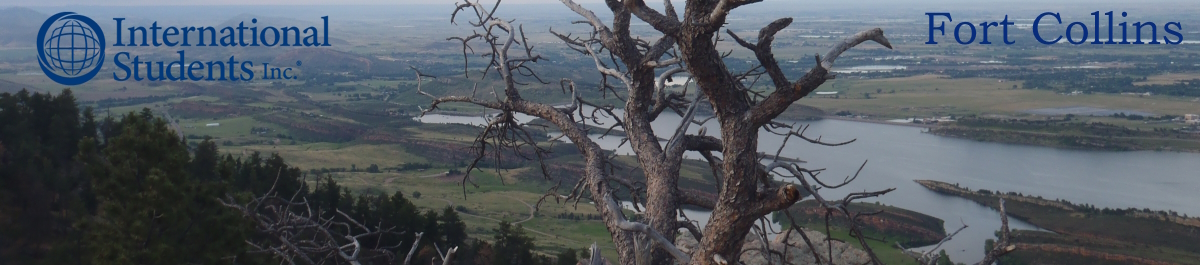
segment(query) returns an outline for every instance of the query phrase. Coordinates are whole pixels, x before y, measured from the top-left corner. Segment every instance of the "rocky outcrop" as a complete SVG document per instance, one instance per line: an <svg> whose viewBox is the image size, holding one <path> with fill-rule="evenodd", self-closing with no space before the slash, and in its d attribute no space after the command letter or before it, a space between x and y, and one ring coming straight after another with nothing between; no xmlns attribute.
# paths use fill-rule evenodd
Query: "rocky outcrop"
<svg viewBox="0 0 1200 265"><path fill-rule="evenodd" d="M796 230L790 229L785 233L778 235L775 239L765 243L761 239L754 236L747 236L744 242L741 262L747 265L780 264L788 264L781 261L779 255L766 255L768 251L764 251L764 247L783 254L789 264L818 264L808 245ZM802 229L817 250L817 255L821 257L822 264L827 264L830 256L830 244L832 244L832 253L834 264L864 264L870 261L869 255L865 252L841 241L831 240L826 240L826 235L817 231ZM684 233L676 238L676 244L684 253L691 254L699 244L690 233Z"/></svg>

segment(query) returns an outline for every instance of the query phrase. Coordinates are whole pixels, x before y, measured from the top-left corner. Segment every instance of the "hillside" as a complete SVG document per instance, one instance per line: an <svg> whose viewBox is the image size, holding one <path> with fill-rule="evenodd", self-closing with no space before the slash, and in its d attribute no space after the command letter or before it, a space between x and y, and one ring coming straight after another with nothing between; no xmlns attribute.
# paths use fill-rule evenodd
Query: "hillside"
<svg viewBox="0 0 1200 265"><path fill-rule="evenodd" d="M48 15L23 7L11 7L0 10L0 28L0 47L31 47L35 44L34 40L42 23L44 22Z"/></svg>

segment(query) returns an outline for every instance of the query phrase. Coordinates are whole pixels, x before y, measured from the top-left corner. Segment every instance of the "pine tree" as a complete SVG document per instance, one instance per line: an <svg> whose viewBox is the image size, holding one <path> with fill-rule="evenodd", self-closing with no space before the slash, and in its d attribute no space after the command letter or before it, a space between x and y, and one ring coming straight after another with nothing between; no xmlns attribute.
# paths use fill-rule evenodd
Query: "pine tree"
<svg viewBox="0 0 1200 265"><path fill-rule="evenodd" d="M217 175L217 166L220 159L217 146L209 137L207 137L197 145L195 153L189 168L189 172L193 179L204 181L211 181L218 180Z"/></svg>
<svg viewBox="0 0 1200 265"><path fill-rule="evenodd" d="M393 195L388 197L380 203L379 210L381 218L385 226L395 226L399 230L408 232L398 238L386 239L380 244L387 245L394 245L398 243L404 243L399 249L407 249L411 248L415 232L422 232L425 223L417 207L404 197L401 191L397 191ZM432 235L425 234L422 241L426 242Z"/></svg>
<svg viewBox="0 0 1200 265"><path fill-rule="evenodd" d="M440 221L441 229L445 236L446 242L449 246L462 246L466 243L467 236L465 224L460 218L457 212L452 209L449 205L443 209Z"/></svg>
<svg viewBox="0 0 1200 265"><path fill-rule="evenodd" d="M561 265L576 265L578 262L578 255L576 249L568 248L556 256L557 261L556 264Z"/></svg>
<svg viewBox="0 0 1200 265"><path fill-rule="evenodd" d="M501 221L498 228L492 230L495 232L494 239L495 244L492 248L493 252L498 254L493 256L493 264L498 265L524 265L536 263L532 250L534 249L533 239L525 234L523 227L519 224L513 225L506 221Z"/></svg>
<svg viewBox="0 0 1200 265"><path fill-rule="evenodd" d="M33 93L23 90L15 94L0 93L0 147L0 186L0 241L0 260L9 260L19 264L30 263L40 260L50 263L64 263L78 261L55 253L62 246L71 245L78 237L78 231L71 226L74 221L88 215L91 203L89 179L79 169L83 166L73 159L77 152L81 137L85 136L80 129L81 120L79 111L71 91L66 88L58 96L47 93Z"/></svg>
<svg viewBox="0 0 1200 265"><path fill-rule="evenodd" d="M474 265L483 265L498 264L500 263L495 263L497 259L497 256L494 249L491 244L486 241L481 240L477 239L475 245L476 249L476 253L474 256Z"/></svg>
<svg viewBox="0 0 1200 265"><path fill-rule="evenodd" d="M98 128L98 124L95 118L94 109L91 107L86 107L82 113L83 121L80 130L80 136L88 138L97 138Z"/></svg>
<svg viewBox="0 0 1200 265"><path fill-rule="evenodd" d="M88 165L88 171L94 178L95 191L101 205L95 218L82 224L87 232L86 243L92 264L176 264L193 263L210 264L221 263L224 258L237 255L245 250L246 225L234 212L214 201L215 197L226 192L224 181L198 181L192 179L186 169L192 162L185 146L176 134L167 127L167 121L154 117L147 109L139 115L132 113L122 118L120 136L109 140L109 146L97 153L95 141L85 141L81 146L83 154L94 154L82 158Z"/></svg>
<svg viewBox="0 0 1200 265"><path fill-rule="evenodd" d="M445 240L443 232L439 223L439 217L438 212L431 210L425 212L422 219L424 220L422 243L435 244L439 246L445 246Z"/></svg>
<svg viewBox="0 0 1200 265"><path fill-rule="evenodd" d="M330 218L336 215L336 210L339 204L340 194L341 188L331 176L327 175L324 181L321 181L320 183L313 192L312 199L315 206L325 217Z"/></svg>

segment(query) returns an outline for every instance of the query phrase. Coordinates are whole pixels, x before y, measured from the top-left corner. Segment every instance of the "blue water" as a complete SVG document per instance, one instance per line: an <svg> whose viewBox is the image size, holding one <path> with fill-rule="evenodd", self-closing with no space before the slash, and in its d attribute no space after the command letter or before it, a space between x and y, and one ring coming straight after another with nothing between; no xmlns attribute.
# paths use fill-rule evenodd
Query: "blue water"
<svg viewBox="0 0 1200 265"><path fill-rule="evenodd" d="M1200 192L1200 154L1150 151L1126 152L1083 151L985 142L935 136L923 133L921 128L836 120L812 121L806 135L814 138L818 136L833 142L857 139L853 144L836 147L819 146L791 139L781 155L807 161L806 168L827 168L821 177L830 181L839 181L847 175L852 175L865 160L869 160L856 182L837 190L822 190L823 196L839 198L848 192L867 191L894 188L898 190L879 198L882 203L916 211L944 219L947 232L952 232L965 224L970 226L943 247L955 262L973 263L983 257L983 241L991 237L1001 224L998 212L965 199L934 193L916 184L913 180L928 179L954 183L974 189L982 188L997 191L1008 191L1091 204L1097 207L1169 209L1191 216L1200 215ZM660 135L666 135L678 125L679 117L665 114L652 125ZM479 123L483 118L431 115L421 119L426 122ZM760 151L774 153L783 137L764 132L760 136ZM619 137L595 139L602 147L613 149L620 141ZM1037 229L1029 224L1010 218L1010 227L1014 229ZM710 135L717 134L718 127L714 120L706 124ZM707 219L704 212L687 212L692 219ZM618 153L632 154L627 145L616 149ZM699 154L693 153L687 157L699 159ZM696 132L699 126L692 126L689 131Z"/></svg>

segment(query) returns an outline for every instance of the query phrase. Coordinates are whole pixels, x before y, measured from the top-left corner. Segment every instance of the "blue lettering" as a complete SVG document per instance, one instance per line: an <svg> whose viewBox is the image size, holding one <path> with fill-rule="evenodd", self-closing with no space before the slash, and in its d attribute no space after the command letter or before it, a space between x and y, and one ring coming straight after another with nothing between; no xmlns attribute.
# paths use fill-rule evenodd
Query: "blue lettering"
<svg viewBox="0 0 1200 265"><path fill-rule="evenodd" d="M954 32L955 40L960 44L968 44L972 43L975 39L976 35L976 30L973 24L969 22L960 22L955 28ZM971 32L970 39L965 42L961 40L959 31L963 25L969 26Z"/></svg>
<svg viewBox="0 0 1200 265"><path fill-rule="evenodd" d="M241 63L241 68L244 74L248 74L248 78L244 75L239 75L239 77L243 80L249 80L253 79L254 75L253 71L249 68L253 66L253 63L249 61L246 61Z"/></svg>
<svg viewBox="0 0 1200 265"><path fill-rule="evenodd" d="M173 81L177 81L181 80L185 78L185 73L184 68L185 64L184 55L185 52L182 50L176 51L179 55L179 60L177 61L171 62L166 65L166 79ZM179 75L177 76L174 75L172 70L175 64L178 64L179 71Z"/></svg>
<svg viewBox="0 0 1200 265"><path fill-rule="evenodd" d="M117 27L116 34L116 38L117 42L112 46L125 46L122 41L121 39L122 35L122 21L126 19L124 18L113 18L116 22L116 29Z"/></svg>
<svg viewBox="0 0 1200 265"><path fill-rule="evenodd" d="M202 79L203 75L199 77L195 76L193 72L193 71L198 70L203 70L204 68L204 64L198 61L193 61L195 62L190 63L187 68L187 78L193 81L198 81Z"/></svg>
<svg viewBox="0 0 1200 265"><path fill-rule="evenodd" d="M944 37L944 33L945 34L944 30L945 22L941 22L939 26L934 27L934 16L945 16L949 21L953 21L949 13L926 13L929 19L929 36L928 41L924 44L938 44L934 39L934 30L939 30ZM326 40L326 46L328 46L328 41ZM322 19L327 18L326 16ZM327 26L327 20L326 23ZM327 40L327 34L326 37Z"/></svg>
<svg viewBox="0 0 1200 265"><path fill-rule="evenodd" d="M1078 45L1083 43L1087 41L1088 31L1085 25L1081 22L1074 22L1069 24L1066 30L1066 37L1068 42L1072 44ZM1072 29L1077 25L1082 28L1083 37L1077 42L1074 41L1072 37Z"/></svg>
<svg viewBox="0 0 1200 265"><path fill-rule="evenodd" d="M125 74L124 78L117 77L116 71L113 74L114 80L119 81L123 81L128 80L131 74L130 68L120 60L120 56L124 56L128 59L130 55L128 52L120 52L114 55L113 61L119 69L123 70Z"/></svg>
<svg viewBox="0 0 1200 265"><path fill-rule="evenodd" d="M1045 12L1036 17L1034 21L1032 30L1035 38L1042 44L1050 45L1056 43L1062 39L1062 34L1052 41L1047 41L1040 36L1039 28L1040 20L1045 16L1050 15L1054 17L1058 23L1058 24L1062 24L1060 16L1056 13L1049 12Z"/></svg>
<svg viewBox="0 0 1200 265"><path fill-rule="evenodd" d="M1162 39L1168 44L1175 45L1179 44L1183 42L1183 37L1181 33L1175 30L1171 30L1171 25L1175 25L1178 30L1182 30L1180 22L1169 22L1164 25L1164 29L1167 34L1177 36L1178 40L1173 42L1166 36Z"/></svg>
<svg viewBox="0 0 1200 265"><path fill-rule="evenodd" d="M179 42L174 42L169 40L168 38L172 36L177 35L179 34L179 30L175 27L169 27L165 29L164 30L162 43L170 47L176 46ZM186 36L185 39L186 41Z"/></svg>
<svg viewBox="0 0 1200 265"><path fill-rule="evenodd" d="M279 43L280 36L280 32L274 27L267 26L263 29L260 34L260 39L263 45L270 47L274 46ZM268 41L267 34L268 30L272 32L273 36L272 41Z"/></svg>

